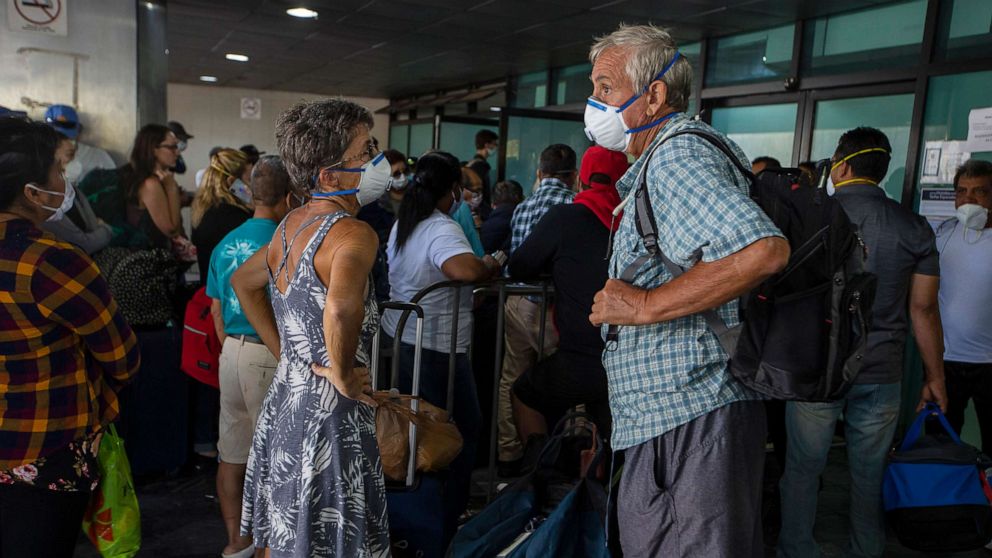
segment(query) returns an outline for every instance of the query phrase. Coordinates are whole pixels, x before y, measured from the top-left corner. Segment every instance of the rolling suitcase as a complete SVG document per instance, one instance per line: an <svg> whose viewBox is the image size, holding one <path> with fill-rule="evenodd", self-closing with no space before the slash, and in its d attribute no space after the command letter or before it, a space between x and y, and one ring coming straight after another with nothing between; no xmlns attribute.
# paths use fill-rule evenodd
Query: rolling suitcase
<svg viewBox="0 0 992 558"><path fill-rule="evenodd" d="M440 557L444 555L448 541L454 533L455 525L446 524L445 511L445 496L448 491L449 476L447 472L431 473L417 473L416 468L416 425L411 421L409 436L410 452L405 482L394 482L387 480L387 506L390 528L390 538L395 556ZM411 395L415 397L419 396L421 377L421 360L424 312L419 305L408 303L386 302L380 304L380 311L397 310L416 314L416 338ZM373 340L372 378L375 384L378 379L378 363L380 355L380 331ZM398 341L394 344L393 357L393 382L398 377L399 355L396 349L399 345ZM401 320L397 331L401 331L406 320ZM417 399L410 403L416 411ZM451 409L453 402L449 399L447 409Z"/></svg>

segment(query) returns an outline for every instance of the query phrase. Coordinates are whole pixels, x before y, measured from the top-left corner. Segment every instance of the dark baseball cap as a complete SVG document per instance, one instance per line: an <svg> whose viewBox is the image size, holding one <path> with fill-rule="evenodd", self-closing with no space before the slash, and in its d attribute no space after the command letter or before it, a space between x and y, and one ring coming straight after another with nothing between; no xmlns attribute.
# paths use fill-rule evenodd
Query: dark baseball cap
<svg viewBox="0 0 992 558"><path fill-rule="evenodd" d="M176 121L169 121L166 126L176 135L179 140L185 141L195 137L187 132L182 124Z"/></svg>

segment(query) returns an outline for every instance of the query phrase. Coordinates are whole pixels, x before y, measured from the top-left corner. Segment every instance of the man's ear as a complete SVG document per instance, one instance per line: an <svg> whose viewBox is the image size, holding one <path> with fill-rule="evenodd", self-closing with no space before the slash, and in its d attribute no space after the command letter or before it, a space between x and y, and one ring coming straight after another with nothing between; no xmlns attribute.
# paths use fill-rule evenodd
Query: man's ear
<svg viewBox="0 0 992 558"><path fill-rule="evenodd" d="M655 80L648 86L648 91L645 95L647 101L648 107L646 112L650 115L654 115L660 113L667 104L667 86L662 80Z"/></svg>

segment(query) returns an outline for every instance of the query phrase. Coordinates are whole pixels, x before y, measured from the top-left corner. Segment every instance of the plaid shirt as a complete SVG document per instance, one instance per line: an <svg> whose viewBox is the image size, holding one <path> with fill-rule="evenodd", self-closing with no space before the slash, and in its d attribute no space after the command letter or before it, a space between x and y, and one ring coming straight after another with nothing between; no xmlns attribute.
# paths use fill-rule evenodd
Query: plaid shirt
<svg viewBox="0 0 992 558"><path fill-rule="evenodd" d="M727 356L699 314L661 323L620 329L617 350L604 352L604 364L608 373L610 403L614 421L613 448L625 449L649 440L732 402L761 398L730 377L726 366ZM670 259L684 267L691 267L698 258L709 263L733 254L762 238L782 235L749 196L745 180L720 151L700 137L679 136L666 142L652 157L647 172L649 195L657 224L659 246ZM634 207L628 207L616 233L610 265L610 277L618 279L629 264L647 251L636 229ZM658 258L649 260L637 272L632 284L647 289L655 288L673 279ZM635 187L636 178L646 160L642 155L616 185L622 198ZM670 121L657 136L651 146L666 132L674 128L703 128L724 137L705 124L679 116ZM730 325L737 324L737 300L722 305L717 312ZM723 137L746 166L746 157L732 141Z"/></svg>
<svg viewBox="0 0 992 558"><path fill-rule="evenodd" d="M556 205L572 203L575 196L575 192L557 178L546 178L541 181L539 188L528 198L515 208L511 222L512 235L511 240L511 253L517 249L529 235L533 228L547 212L550 208Z"/></svg>
<svg viewBox="0 0 992 558"><path fill-rule="evenodd" d="M27 220L0 221L0 471L30 463L64 448L117 417L119 406L116 393L137 370L140 358L136 337L121 315L104 279L91 259L78 249L42 231Z"/></svg>

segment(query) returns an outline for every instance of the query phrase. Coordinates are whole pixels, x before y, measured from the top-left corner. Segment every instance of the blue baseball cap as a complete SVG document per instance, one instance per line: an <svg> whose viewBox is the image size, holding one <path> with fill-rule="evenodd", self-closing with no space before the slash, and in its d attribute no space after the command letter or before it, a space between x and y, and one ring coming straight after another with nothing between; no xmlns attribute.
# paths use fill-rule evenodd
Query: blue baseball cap
<svg viewBox="0 0 992 558"><path fill-rule="evenodd" d="M77 112L72 107L65 105L52 105L45 111L45 121L55 129L71 139L75 139L79 134L81 127Z"/></svg>

